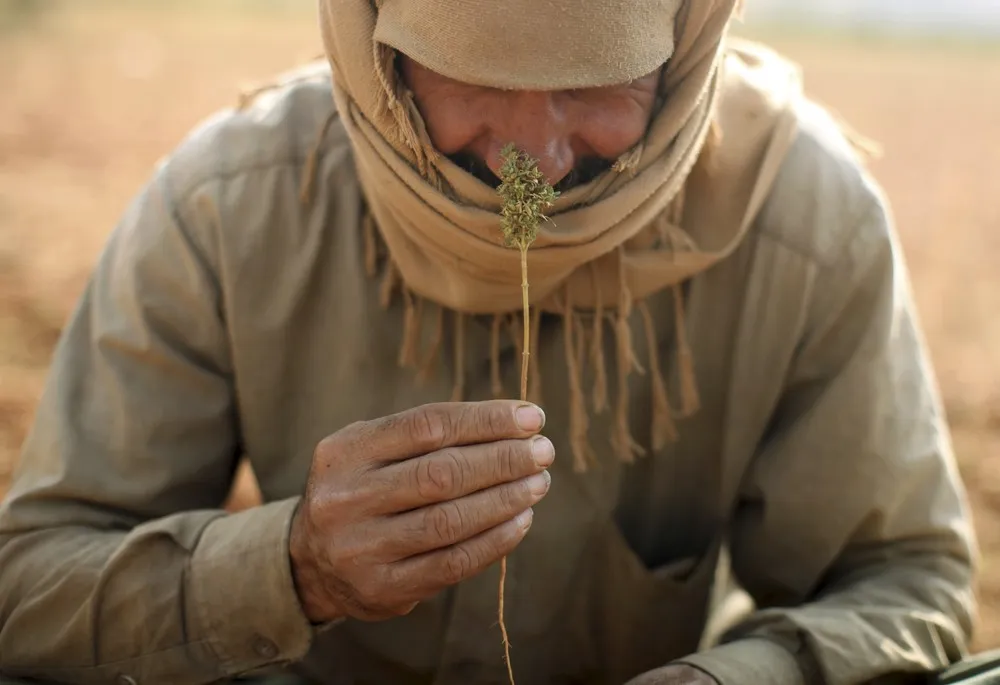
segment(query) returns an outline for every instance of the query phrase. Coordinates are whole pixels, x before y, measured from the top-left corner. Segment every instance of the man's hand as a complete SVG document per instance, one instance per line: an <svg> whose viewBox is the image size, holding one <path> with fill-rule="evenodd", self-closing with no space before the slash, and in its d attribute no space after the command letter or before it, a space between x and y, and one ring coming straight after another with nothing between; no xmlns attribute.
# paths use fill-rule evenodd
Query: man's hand
<svg viewBox="0 0 1000 685"><path fill-rule="evenodd" d="M718 681L703 671L683 664L669 666L643 674L630 681L627 685L719 685Z"/></svg>
<svg viewBox="0 0 1000 685"><path fill-rule="evenodd" d="M544 424L544 414L535 406L513 401L427 405L389 417L353 424L322 441L315 452L305 495L292 523L290 553L297 590L307 616L316 624L347 616L371 622L409 613L421 601L479 573L515 549L526 534L532 520L531 508L548 493L550 478L546 469L555 458L551 441L538 435Z"/></svg>

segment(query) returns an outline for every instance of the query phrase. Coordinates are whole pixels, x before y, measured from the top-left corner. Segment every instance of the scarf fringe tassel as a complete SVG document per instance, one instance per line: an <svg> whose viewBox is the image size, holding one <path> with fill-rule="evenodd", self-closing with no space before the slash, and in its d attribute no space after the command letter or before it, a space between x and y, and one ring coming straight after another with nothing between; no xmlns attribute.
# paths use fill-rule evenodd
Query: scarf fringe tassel
<svg viewBox="0 0 1000 685"><path fill-rule="evenodd" d="M622 277L619 286L619 302L613 314L599 306L589 313L591 325L585 325L584 314L575 308L568 292L563 290L563 341L569 387L569 434L574 470L581 474L600 464L589 436L591 415L584 386L584 374L588 360L591 374L590 405L595 416L610 410L605 339L606 327L612 331L615 353L616 389L610 445L618 460L630 464L647 452L633 436L630 418L630 383L633 373L649 378L652 405L650 435L653 452L658 452L679 438L677 421L697 413L700 404L691 349L687 337L685 306L682 286L673 286L673 300L676 360L680 411L675 411L660 360L661 348L652 314L645 300L634 301ZM433 375L443 347L446 309L424 299L407 288L391 258L378 244L377 230L369 215L363 223L366 274L377 276L376 260L382 261L380 303L383 308L391 307L398 290L403 310L403 332L398 359L400 367L414 369L421 384ZM505 329L516 351L516 359L521 359L523 334L520 312L494 315L490 323L490 390L494 399L506 396L501 367L502 338ZM466 315L448 310L453 326L453 385L450 401L464 401L466 393ZM531 351L529 373L529 401L542 405L542 376L537 363L542 314L540 308L532 308ZM635 351L632 323L637 309L648 358L644 368ZM424 306L436 306L430 344L425 353L421 351Z"/></svg>
<svg viewBox="0 0 1000 685"><path fill-rule="evenodd" d="M629 464L647 453L633 437L629 417L629 381L631 374L648 375L636 356L631 327L633 308L638 308L645 332L652 401L651 443L655 452L679 438L676 419L692 416L700 407L692 353L687 337L682 286L673 286L677 361L679 377L681 413L674 413L659 361L659 346L652 316L645 301L634 302L625 280L624 268L619 268L619 304L614 315L604 313L598 278L597 307L593 310L589 354L593 376L591 400L595 414L601 414L609 409L604 337L605 322L610 322L614 335L617 378L617 400L610 442L617 459ZM444 308L438 306L431 346L421 360L421 327L425 300L406 287L395 264L379 240L375 219L366 208L362 219L364 268L368 278L376 277L379 260L384 262L378 298L383 309L391 307L395 291L400 289L403 302L403 333L398 360L400 367L416 369L418 382L426 382L433 373L443 342ZM587 355L586 328L567 291L564 296L563 332L570 396L569 435L575 471L582 473L599 463L588 436L590 420L583 384L583 372ZM413 128L410 110L415 107L410 94L384 76L395 72L388 68L395 55L384 47L376 56L383 88L383 105L398 121L403 142L413 151L420 173L439 185L426 130ZM505 323L520 359L523 349L520 315L494 315L490 333L490 373L492 397L499 398L505 395L500 367L501 331ZM465 398L465 315L453 311L454 373L451 401L458 402ZM300 201L307 206L312 203L323 139L338 116L334 113L322 122L316 143L304 165L300 186ZM541 310L536 307L532 313L529 367L529 401L543 405L538 357ZM672 205L661 227L661 240L676 245L676 232L670 229L680 224L683 212L683 192ZM640 145L617 162L615 168L621 173L631 173L643 151ZM713 125L712 135L718 138L722 133ZM624 261L624 248L619 248L620 259Z"/></svg>

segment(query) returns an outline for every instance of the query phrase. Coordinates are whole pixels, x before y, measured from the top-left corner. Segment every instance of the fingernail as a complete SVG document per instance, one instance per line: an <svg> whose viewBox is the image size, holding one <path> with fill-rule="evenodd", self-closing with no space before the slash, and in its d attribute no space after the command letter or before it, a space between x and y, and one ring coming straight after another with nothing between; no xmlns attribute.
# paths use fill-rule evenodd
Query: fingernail
<svg viewBox="0 0 1000 685"><path fill-rule="evenodd" d="M553 463L555 454L554 446L550 440L542 435L533 439L531 447L533 457L537 465L547 467Z"/></svg>
<svg viewBox="0 0 1000 685"><path fill-rule="evenodd" d="M516 521L519 526L523 528L528 528L531 524L533 520L533 509L528 509L516 517Z"/></svg>
<svg viewBox="0 0 1000 685"><path fill-rule="evenodd" d="M516 423L521 430L528 432L534 432L539 430L544 426L545 420L545 416L541 409L532 405L526 405L517 409L515 413Z"/></svg>
<svg viewBox="0 0 1000 685"><path fill-rule="evenodd" d="M531 493L535 495L545 495L549 489L551 481L551 476L548 471L544 471L541 473L530 477L528 481L528 486Z"/></svg>

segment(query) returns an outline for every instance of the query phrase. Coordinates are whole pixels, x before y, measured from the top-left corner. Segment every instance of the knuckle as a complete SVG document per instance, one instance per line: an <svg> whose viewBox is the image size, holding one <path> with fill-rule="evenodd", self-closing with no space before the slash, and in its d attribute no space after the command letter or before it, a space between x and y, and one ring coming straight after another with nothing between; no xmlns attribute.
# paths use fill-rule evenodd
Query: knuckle
<svg viewBox="0 0 1000 685"><path fill-rule="evenodd" d="M458 583L470 575L475 567L475 560L470 550L465 546L459 546L452 549L449 554L445 557L443 573L443 577L451 584Z"/></svg>
<svg viewBox="0 0 1000 685"><path fill-rule="evenodd" d="M322 465L327 466L331 463L342 450L345 442L343 430L323 438L317 445L314 452L315 460L319 461Z"/></svg>
<svg viewBox="0 0 1000 685"><path fill-rule="evenodd" d="M324 456L336 449L336 434L328 436L319 441L314 451L316 456Z"/></svg>
<svg viewBox="0 0 1000 685"><path fill-rule="evenodd" d="M460 487L463 476L458 458L452 450L441 453L440 458L419 460L415 472L416 488L420 497L433 500L449 498Z"/></svg>
<svg viewBox="0 0 1000 685"><path fill-rule="evenodd" d="M364 453L370 440L372 432L378 430L381 423L377 420L368 422L364 421L357 421L322 439L315 450L315 461L324 468L330 468L339 463L343 462L348 458Z"/></svg>
<svg viewBox="0 0 1000 685"><path fill-rule="evenodd" d="M339 435L348 435L360 432L370 426L372 422L368 421L358 420L347 425L336 434Z"/></svg>
<svg viewBox="0 0 1000 685"><path fill-rule="evenodd" d="M450 427L446 412L434 407L423 407L404 414L401 418L402 427L408 439L425 451L432 451L445 444L450 433Z"/></svg>
<svg viewBox="0 0 1000 685"><path fill-rule="evenodd" d="M505 408L494 403L484 403L477 406L476 415L476 428L481 435L499 438L509 434L510 428L507 418Z"/></svg>
<svg viewBox="0 0 1000 685"><path fill-rule="evenodd" d="M492 434L491 427L492 421L489 403L470 403L461 406L458 412L456 423L462 427L462 432L476 442L482 442L489 439Z"/></svg>
<svg viewBox="0 0 1000 685"><path fill-rule="evenodd" d="M456 496L464 492L467 479L469 475L470 464L468 459L463 458L460 448L453 448L442 452L442 458L451 477L451 488L448 492L449 495Z"/></svg>
<svg viewBox="0 0 1000 685"><path fill-rule="evenodd" d="M442 543L448 543L458 537L462 528L463 520L462 513L458 506L452 503L428 509L426 516L426 529L432 533L436 540Z"/></svg>
<svg viewBox="0 0 1000 685"><path fill-rule="evenodd" d="M462 448L456 448L453 454L455 469L458 476L455 497L466 495L475 490L482 489L478 483L482 480L482 472L485 466L480 459L475 459L471 453Z"/></svg>
<svg viewBox="0 0 1000 685"><path fill-rule="evenodd" d="M495 461L498 481L508 481L517 477L524 468L526 450L526 441L502 441L495 444Z"/></svg>
<svg viewBox="0 0 1000 685"><path fill-rule="evenodd" d="M332 435L330 439L335 446L339 449L344 449L351 443L365 440L373 430L377 428L379 424L379 420L371 421L359 421L361 420L350 423Z"/></svg>

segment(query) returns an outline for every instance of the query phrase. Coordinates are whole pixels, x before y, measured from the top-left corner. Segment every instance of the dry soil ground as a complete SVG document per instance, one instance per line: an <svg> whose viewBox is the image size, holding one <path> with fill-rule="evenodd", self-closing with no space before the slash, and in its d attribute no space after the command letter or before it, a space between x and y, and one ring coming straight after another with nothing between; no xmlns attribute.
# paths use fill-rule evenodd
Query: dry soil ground
<svg viewBox="0 0 1000 685"><path fill-rule="evenodd" d="M211 111L234 103L238 87L318 54L318 39L310 11L233 14L214 3L171 3L172 10L116 9L113 3L91 0L84 9L53 11L32 26L6 27L0 16L0 259L0 493L4 488L44 378L50 350L106 235L158 157L168 151L189 128ZM884 146L886 156L872 166L892 199L953 428L960 465L970 491L983 552L982 617L978 646L1000 646L1000 270L996 266L1000 243L1000 48L796 37L786 32L771 42L803 64L810 91ZM241 502L252 498L252 489L242 489Z"/></svg>

